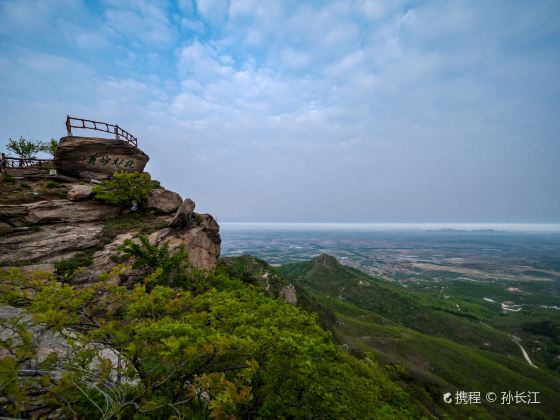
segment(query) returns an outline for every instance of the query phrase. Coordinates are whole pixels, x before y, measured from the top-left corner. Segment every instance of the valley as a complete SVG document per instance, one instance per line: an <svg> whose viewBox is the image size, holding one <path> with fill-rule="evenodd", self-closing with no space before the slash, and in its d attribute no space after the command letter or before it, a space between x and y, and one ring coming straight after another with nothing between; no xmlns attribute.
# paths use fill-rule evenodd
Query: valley
<svg viewBox="0 0 560 420"><path fill-rule="evenodd" d="M300 305L318 313L323 325L332 331L336 341L358 355L371 354L391 372L427 412L440 416L488 418L497 417L519 418L538 417L543 413L552 413L560 395L560 278L558 274L560 259L560 236L556 234L536 234L493 232L382 232L231 229L225 224L223 228L223 250L226 255L252 254L273 264L297 287ZM541 407L505 406L487 403L459 408L442 403L441 396L446 392L455 392L463 389L485 393L518 389L534 390L542 397Z"/></svg>

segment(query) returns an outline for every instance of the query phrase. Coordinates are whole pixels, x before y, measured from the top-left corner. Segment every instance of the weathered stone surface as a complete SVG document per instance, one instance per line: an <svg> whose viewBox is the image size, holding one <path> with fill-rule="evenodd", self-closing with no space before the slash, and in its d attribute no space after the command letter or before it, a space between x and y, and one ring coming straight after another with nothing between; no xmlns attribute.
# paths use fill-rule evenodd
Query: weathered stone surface
<svg viewBox="0 0 560 420"><path fill-rule="evenodd" d="M216 266L220 251L221 239L219 233L219 226L210 214L204 214L197 217L199 224L193 227L185 227L181 229L174 229L168 228L155 232L150 236L150 240L156 243L160 243L163 241L168 241L170 250L174 250L183 245L187 251L191 265L196 268L208 270L213 270Z"/></svg>
<svg viewBox="0 0 560 420"><path fill-rule="evenodd" d="M291 304L293 305L297 305L297 294L295 288L292 284L289 284L282 289L281 294L283 298L285 303Z"/></svg>
<svg viewBox="0 0 560 420"><path fill-rule="evenodd" d="M10 232L12 230L12 226L5 222L1 221L0 222L0 235L3 234Z"/></svg>
<svg viewBox="0 0 560 420"><path fill-rule="evenodd" d="M0 242L0 262L31 261L40 260L44 259L72 251L76 251L90 248L96 245L101 236L103 226L103 222L89 222L91 223L68 224L54 224L43 228L37 231L30 231L17 234L13 234L3 238Z"/></svg>
<svg viewBox="0 0 560 420"><path fill-rule="evenodd" d="M31 368L35 365L44 361L51 352L57 353L58 356L68 360L68 356L71 352L71 348L60 334L48 330L45 325L34 323L31 316L21 309L8 305L0 304L0 319L4 322L17 319L26 326L32 335L35 346L35 353L33 363L25 367ZM0 339L5 340L13 340L14 344L21 342L19 336L16 332L9 328L0 327ZM4 357L7 353L7 349L0 348L0 358Z"/></svg>
<svg viewBox="0 0 560 420"><path fill-rule="evenodd" d="M16 323L24 327L29 334L26 338L32 342L32 349L21 362L18 368L19 380L26 380L29 384L30 378L47 375L56 383L69 370L73 370L69 365L74 364L80 352L84 349L91 350L95 355L87 367L87 371L95 375L100 375L102 370L106 372L106 359L111 362L109 374L114 384L117 380L134 386L138 384L137 373L131 363L117 350L105 345L94 342L82 343L75 332L69 329L65 329L61 332L55 332L47 328L46 324L41 324L34 321L31 315L24 310L10 305L0 304L0 338L9 348L0 347L0 360L10 354L9 347L14 348L22 343L22 336L17 330L8 326L12 323ZM51 387L53 382L33 381L33 398L30 402L34 414L39 418L66 418L66 416L58 415L49 410L42 412L45 408L41 403L43 394L47 395L52 392ZM53 353L57 356L54 363L46 369L40 365ZM129 376L122 373L128 371L134 372ZM35 399L40 403L34 408Z"/></svg>
<svg viewBox="0 0 560 420"><path fill-rule="evenodd" d="M135 234L136 233L130 232L129 233L119 234L111 243L107 245L101 250L94 253L92 259L92 264L88 267L87 272L76 275L72 280L77 283L82 283L96 281L100 273L101 274L109 271L117 264L112 258L119 255L118 248L125 240L134 238Z"/></svg>
<svg viewBox="0 0 560 420"><path fill-rule="evenodd" d="M90 185L83 185L77 184L71 186L67 194L67 198L72 201L76 201L87 198L88 197L92 195L92 186Z"/></svg>
<svg viewBox="0 0 560 420"><path fill-rule="evenodd" d="M183 202L177 211L174 217L169 226L173 228L178 228L187 226L189 220L193 214L195 207L195 202L188 198L183 201Z"/></svg>
<svg viewBox="0 0 560 420"><path fill-rule="evenodd" d="M66 223L85 222L103 220L117 215L119 211L117 207L100 203L94 201L74 202L66 199L62 199L15 205L0 205L0 220L5 221L14 226L29 224Z"/></svg>
<svg viewBox="0 0 560 420"><path fill-rule="evenodd" d="M146 208L154 210L161 213L171 213L176 211L180 207L182 203L182 199L179 194L169 190L163 189L153 189L150 193L146 200L145 204Z"/></svg>
<svg viewBox="0 0 560 420"><path fill-rule="evenodd" d="M120 140L86 137L71 136L61 138L54 158L55 167L62 173L88 179L90 178L105 179L117 171L125 171L142 172L149 158L143 151L125 141Z"/></svg>

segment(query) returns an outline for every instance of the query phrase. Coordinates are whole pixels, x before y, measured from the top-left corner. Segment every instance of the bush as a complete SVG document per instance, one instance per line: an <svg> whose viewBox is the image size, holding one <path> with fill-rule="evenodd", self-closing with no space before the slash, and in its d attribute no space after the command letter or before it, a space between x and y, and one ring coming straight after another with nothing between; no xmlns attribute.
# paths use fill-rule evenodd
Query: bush
<svg viewBox="0 0 560 420"><path fill-rule="evenodd" d="M54 263L56 274L61 280L68 280L71 278L75 271L82 267L86 267L92 264L93 260L91 255L82 253L78 253L69 259L58 261Z"/></svg>
<svg viewBox="0 0 560 420"><path fill-rule="evenodd" d="M53 180L49 180L48 182L47 180L46 187L49 188L60 188L64 186L58 182Z"/></svg>
<svg viewBox="0 0 560 420"><path fill-rule="evenodd" d="M420 417L402 390L386 376L381 367L370 358L356 360L333 343L331 335L320 327L314 315L265 294L256 288L239 282L236 289L212 288L199 293L159 285L150 290L139 283L130 290L105 282L76 286L60 283L48 275L39 273L25 274L20 270L12 269L0 272L0 302L22 307L31 313L35 322L64 337L69 343L71 362L59 370L54 356L38 365L37 376L21 375L29 361L38 361L38 338L18 316L10 326L14 339L4 339L5 355L0 360L0 394L3 412L14 418L46 418L51 412L65 418L165 419L170 418L201 419L287 418L292 419L403 419ZM101 359L100 369L94 368L93 357L102 349L113 349L120 357L117 365ZM160 265L162 252L157 258L147 257L145 263Z"/></svg>
<svg viewBox="0 0 560 420"><path fill-rule="evenodd" d="M133 267L138 268L142 267L148 269L152 273L144 279L147 287L150 291L155 285L176 286L188 288L190 283L188 255L184 247L181 247L171 254L168 242L157 245L150 244L148 237L140 234L138 242L127 239L119 248L125 259L133 258L134 262Z"/></svg>
<svg viewBox="0 0 560 420"><path fill-rule="evenodd" d="M149 173L123 172L118 172L113 175L113 180L104 180L100 184L93 187L93 191L95 198L121 207L129 207L134 200L138 203L149 195L153 188L153 185Z"/></svg>

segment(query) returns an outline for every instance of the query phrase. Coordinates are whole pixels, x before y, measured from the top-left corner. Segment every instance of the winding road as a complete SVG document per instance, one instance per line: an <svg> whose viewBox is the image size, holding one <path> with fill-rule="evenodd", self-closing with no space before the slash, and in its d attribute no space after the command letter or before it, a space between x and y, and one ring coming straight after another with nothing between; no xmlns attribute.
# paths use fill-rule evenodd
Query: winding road
<svg viewBox="0 0 560 420"><path fill-rule="evenodd" d="M538 369L538 365L537 367L531 360L528 354L521 344L520 341L521 341L520 338L513 335L512 334L512 339L519 347L526 361L533 367Z"/></svg>

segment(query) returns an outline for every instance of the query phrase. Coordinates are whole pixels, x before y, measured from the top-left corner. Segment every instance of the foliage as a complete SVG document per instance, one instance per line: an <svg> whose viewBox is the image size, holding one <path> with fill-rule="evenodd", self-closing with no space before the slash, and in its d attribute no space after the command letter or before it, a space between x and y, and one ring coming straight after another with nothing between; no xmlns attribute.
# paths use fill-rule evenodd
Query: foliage
<svg viewBox="0 0 560 420"><path fill-rule="evenodd" d="M58 146L58 142L56 139L52 138L49 142L42 143L41 146L41 151L45 152L49 154L54 157L55 154Z"/></svg>
<svg viewBox="0 0 560 420"><path fill-rule="evenodd" d="M156 285L162 285L179 286L185 288L189 287L189 271L194 271L189 268L188 255L184 247L181 247L174 252L170 253L168 241L158 245L151 244L147 236L141 234L137 240L126 239L119 249L122 253L124 259L134 258L133 268L139 268L143 267L150 270L150 275L146 276L145 282L149 289Z"/></svg>
<svg viewBox="0 0 560 420"><path fill-rule="evenodd" d="M68 259L58 261L54 263L56 274L60 280L69 280L77 269L84 267L87 267L92 264L93 260L91 255L81 252L75 253L75 255Z"/></svg>
<svg viewBox="0 0 560 420"><path fill-rule="evenodd" d="M47 275L26 275L20 270L13 269L0 273L0 301L24 308L51 331L63 334L75 353L66 364L52 356L49 362L54 366L33 377L21 378L24 361L36 359L33 337L22 327L19 340L5 344L13 351L0 362L1 377L9 379L0 383L0 398L5 397L11 417L30 415L33 406L40 406L43 413L56 411L66 416L81 418L133 418L142 419L193 418L197 419L270 418L393 418L398 419L418 417L402 390L389 380L372 357L358 360L348 355L332 342L330 335L318 325L316 316L264 294L260 289L231 278L222 270L212 273L193 273L190 280L193 284L190 291L156 283L150 288L140 283L130 290L107 281L76 287L58 282ZM139 264L153 269L168 267L173 256L163 245L157 250L143 240L136 246L128 245L128 254ZM99 346L114 349L122 358L122 364L115 365L98 351ZM45 393L37 393L38 388L46 389Z"/></svg>
<svg viewBox="0 0 560 420"><path fill-rule="evenodd" d="M35 158L37 153L43 151L45 147L44 143L37 141L27 140L21 136L18 141L10 138L8 143L6 147L8 151L15 153L19 157L24 159L28 159Z"/></svg>
<svg viewBox="0 0 560 420"><path fill-rule="evenodd" d="M65 186L56 181L52 180L48 180L45 186L47 187L45 188L61 188Z"/></svg>
<svg viewBox="0 0 560 420"><path fill-rule="evenodd" d="M218 265L225 270L229 276L239 279L248 284L252 284L261 288L269 294L276 296L281 296L283 288L289 284L283 276L263 260L249 255L241 255L243 256L221 258Z"/></svg>
<svg viewBox="0 0 560 420"><path fill-rule="evenodd" d="M112 180L103 180L101 184L93 186L93 193L97 199L122 207L127 207L131 205L133 201L140 202L149 195L153 188L149 173L123 172L115 172Z"/></svg>
<svg viewBox="0 0 560 420"><path fill-rule="evenodd" d="M560 397L560 379L548 370L534 368L528 365L513 340L501 330L482 323L476 323L448 311L437 302L436 297L428 297L340 264L332 257L323 255L310 261L282 266L281 270L298 288L298 302L318 312L330 311L335 321L322 322L333 331L334 336L354 353L359 354L373 351L382 362L401 365L405 370L392 368L391 376L405 388L423 411L438 417L468 418L545 418L545 413L553 413ZM482 393L522 389L530 389L539 393L540 406L485 405L458 406L442 403L441 394L452 390L473 389ZM523 315L524 311L512 315L526 321L517 320L516 324L534 333L548 333L555 323L536 322L537 314ZM543 342L544 334L533 339Z"/></svg>
<svg viewBox="0 0 560 420"><path fill-rule="evenodd" d="M105 221L103 229L103 234L107 239L111 239L120 234L133 231L137 231L148 234L166 227L170 224L166 221L158 218L152 214L141 209L138 211L120 214L118 217L110 218Z"/></svg>

